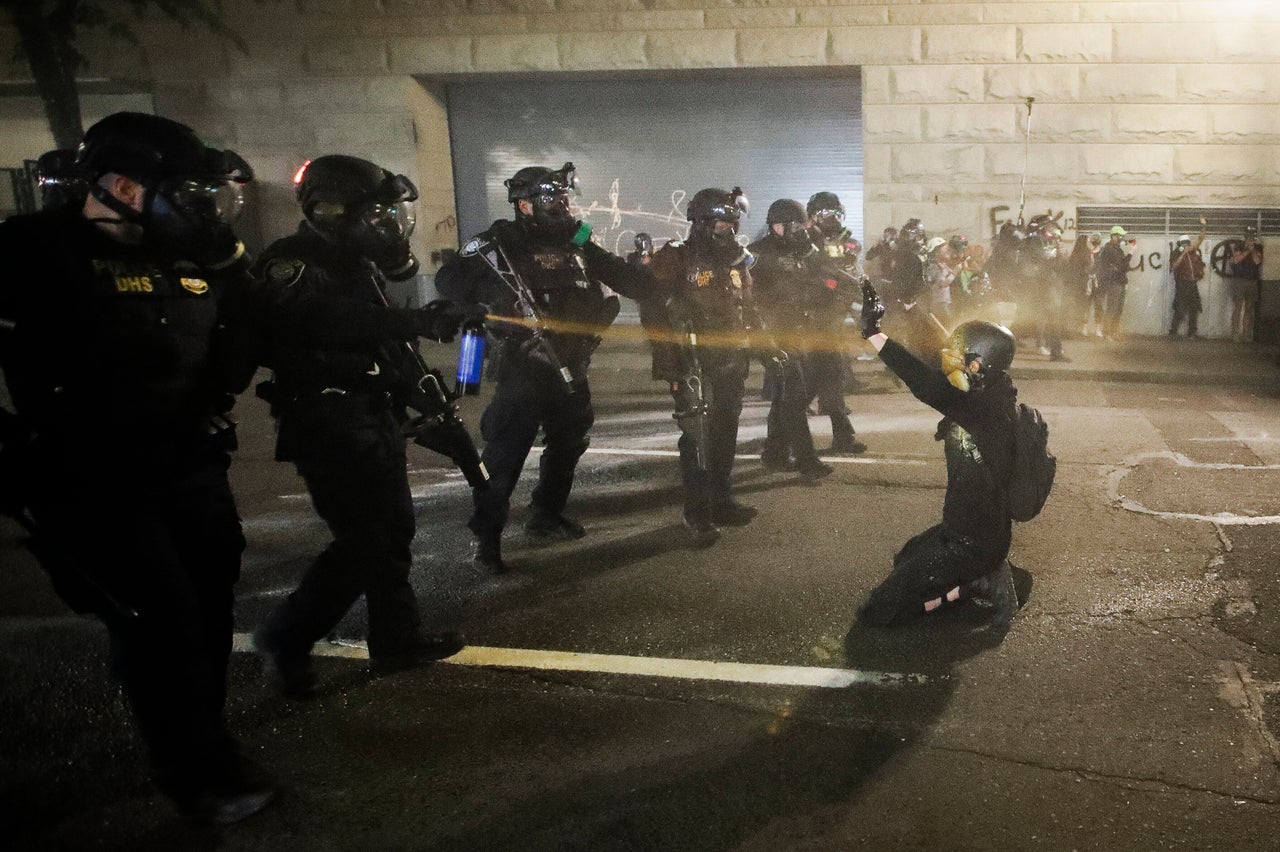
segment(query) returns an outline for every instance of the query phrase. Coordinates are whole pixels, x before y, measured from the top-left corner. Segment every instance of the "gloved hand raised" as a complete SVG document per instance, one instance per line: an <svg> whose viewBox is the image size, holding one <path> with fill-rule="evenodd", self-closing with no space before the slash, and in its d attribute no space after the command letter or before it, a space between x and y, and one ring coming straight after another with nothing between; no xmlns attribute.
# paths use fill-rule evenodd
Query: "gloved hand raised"
<svg viewBox="0 0 1280 852"><path fill-rule="evenodd" d="M861 326L861 333L864 338L869 338L882 332L880 325L881 321L885 314L885 308L870 280L864 278L861 284L862 293Z"/></svg>
<svg viewBox="0 0 1280 852"><path fill-rule="evenodd" d="M479 304L461 304L437 298L418 311L419 317L418 335L440 342L451 342L455 337L460 327L465 323L482 322L488 311L487 306Z"/></svg>

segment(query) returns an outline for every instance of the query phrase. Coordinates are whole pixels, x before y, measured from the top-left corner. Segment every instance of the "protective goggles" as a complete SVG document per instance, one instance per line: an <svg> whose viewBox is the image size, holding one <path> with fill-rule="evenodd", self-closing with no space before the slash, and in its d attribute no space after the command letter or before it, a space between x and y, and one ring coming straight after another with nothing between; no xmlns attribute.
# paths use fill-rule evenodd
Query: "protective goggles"
<svg viewBox="0 0 1280 852"><path fill-rule="evenodd" d="M234 223L242 213L245 205L243 183L231 178L218 179L193 177L165 180L157 187L157 194L164 197L174 209L205 222L215 222L229 225Z"/></svg>
<svg viewBox="0 0 1280 852"><path fill-rule="evenodd" d="M845 211L841 208L833 209L822 209L814 211L811 218L815 221L827 219L843 222Z"/></svg>
<svg viewBox="0 0 1280 852"><path fill-rule="evenodd" d="M363 220L373 228L386 235L405 239L412 234L416 225L416 214L412 202L407 200L388 204L376 202L368 206L363 212Z"/></svg>

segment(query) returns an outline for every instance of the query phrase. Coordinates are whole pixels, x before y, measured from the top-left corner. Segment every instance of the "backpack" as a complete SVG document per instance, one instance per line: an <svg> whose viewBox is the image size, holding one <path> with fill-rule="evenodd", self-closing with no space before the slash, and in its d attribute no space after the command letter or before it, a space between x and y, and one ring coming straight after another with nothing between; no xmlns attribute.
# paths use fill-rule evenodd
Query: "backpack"
<svg viewBox="0 0 1280 852"><path fill-rule="evenodd" d="M1009 483L1009 505L1011 518L1020 522L1030 521L1038 515L1046 502L1053 485L1056 472L1056 459L1047 449L1048 428L1039 411L1024 404L1019 404L1014 425L1015 444L1014 461Z"/></svg>

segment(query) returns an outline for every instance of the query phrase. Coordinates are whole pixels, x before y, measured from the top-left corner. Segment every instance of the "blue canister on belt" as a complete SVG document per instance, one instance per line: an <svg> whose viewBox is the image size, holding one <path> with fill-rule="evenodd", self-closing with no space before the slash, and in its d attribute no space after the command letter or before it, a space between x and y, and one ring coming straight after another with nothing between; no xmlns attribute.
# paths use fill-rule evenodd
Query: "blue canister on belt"
<svg viewBox="0 0 1280 852"><path fill-rule="evenodd" d="M456 379L455 396L479 395L486 347L486 335L483 323L467 324L462 328Z"/></svg>

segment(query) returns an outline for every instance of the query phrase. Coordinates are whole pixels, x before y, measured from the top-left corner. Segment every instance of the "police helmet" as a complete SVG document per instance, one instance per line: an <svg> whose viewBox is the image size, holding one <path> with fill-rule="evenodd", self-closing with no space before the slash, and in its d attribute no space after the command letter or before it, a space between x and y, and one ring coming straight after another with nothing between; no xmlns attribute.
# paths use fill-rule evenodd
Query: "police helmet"
<svg viewBox="0 0 1280 852"><path fill-rule="evenodd" d="M403 175L397 175L367 160L345 155L324 155L308 162L298 171L294 178L298 201L308 219L331 223L340 218L354 216L370 205L384 205L388 207L416 200L419 194L413 183Z"/></svg>
<svg viewBox="0 0 1280 852"><path fill-rule="evenodd" d="M363 159L345 155L324 155L304 164L294 176L298 200L308 222L325 238L349 246L374 263L392 280L404 280L416 273L418 266L407 241L417 223L412 202L418 198L418 190L408 178Z"/></svg>
<svg viewBox="0 0 1280 852"><path fill-rule="evenodd" d="M807 217L806 211L797 200L783 198L777 200L770 205L766 215L766 224L770 226L776 224L801 223L805 222Z"/></svg>
<svg viewBox="0 0 1280 852"><path fill-rule="evenodd" d="M1013 334L1004 326L981 320L972 320L961 324L951 334L948 347L963 355L965 364L980 358L981 364L980 374L990 370L1007 371L1010 367L1016 351L1016 340Z"/></svg>
<svg viewBox="0 0 1280 852"><path fill-rule="evenodd" d="M948 244L954 253L958 255L964 253L968 247L968 242L967 238L961 235L954 235L948 240Z"/></svg>
<svg viewBox="0 0 1280 852"><path fill-rule="evenodd" d="M508 201L514 203L524 199L532 199L541 196L553 196L572 192L576 193L578 184L575 167L572 162L566 162L560 169L554 170L544 166L530 166L522 168L503 183L508 188Z"/></svg>
<svg viewBox="0 0 1280 852"><path fill-rule="evenodd" d="M837 215L841 220L845 214L845 210L836 194L828 191L821 191L811 196L806 206L806 215L812 218L820 214Z"/></svg>
<svg viewBox="0 0 1280 852"><path fill-rule="evenodd" d="M927 238L927 234L920 219L916 218L910 218L899 230L898 237L902 240L923 243Z"/></svg>
<svg viewBox="0 0 1280 852"><path fill-rule="evenodd" d="M144 113L120 112L103 118L88 129L77 151L75 163L87 179L96 180L106 173L116 173L149 185L170 178L213 178L245 183L253 179L252 169L238 154L206 146L190 127L169 119Z"/></svg>
<svg viewBox="0 0 1280 852"><path fill-rule="evenodd" d="M686 219L690 221L707 220L737 223L748 207L747 200L740 187L734 187L731 191L715 188L706 188L698 191L689 202L686 211Z"/></svg>

